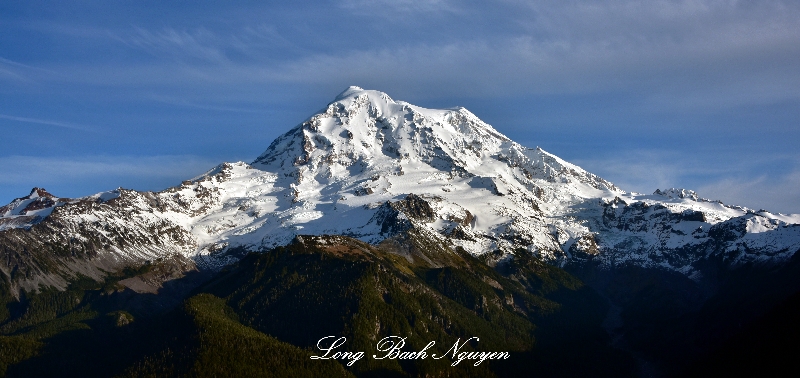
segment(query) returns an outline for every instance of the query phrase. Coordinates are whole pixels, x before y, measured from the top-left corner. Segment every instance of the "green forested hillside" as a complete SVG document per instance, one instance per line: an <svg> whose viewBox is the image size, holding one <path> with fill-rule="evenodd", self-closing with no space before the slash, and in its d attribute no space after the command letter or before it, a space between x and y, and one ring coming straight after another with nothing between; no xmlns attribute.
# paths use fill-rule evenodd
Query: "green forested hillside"
<svg viewBox="0 0 800 378"><path fill-rule="evenodd" d="M119 300L127 294L114 285L117 280L142 273L133 269L110 277L103 283L80 279L66 291L45 290L16 299L4 292L7 313L1 326L2 366L9 377L46 376L203 376L477 376L627 376L633 371L633 360L624 353L613 349L600 325L608 308L602 298L567 272L542 263L525 252L495 269L466 253L450 251L410 234L403 253L396 253L397 241L377 247L342 236L301 237L289 245L264 253L253 253L209 279L179 306L159 313L141 310L134 305L143 301ZM421 351L431 340L437 343L426 352L444 355L454 344L477 336L460 351L510 352L510 359L480 363L464 361L452 367L451 354L447 358L410 360L372 358L378 341L388 336L405 337L404 351ZM346 367L347 360L312 360L309 356L325 354L317 348L317 342L326 335L347 338L340 351L365 351L365 357Z"/></svg>

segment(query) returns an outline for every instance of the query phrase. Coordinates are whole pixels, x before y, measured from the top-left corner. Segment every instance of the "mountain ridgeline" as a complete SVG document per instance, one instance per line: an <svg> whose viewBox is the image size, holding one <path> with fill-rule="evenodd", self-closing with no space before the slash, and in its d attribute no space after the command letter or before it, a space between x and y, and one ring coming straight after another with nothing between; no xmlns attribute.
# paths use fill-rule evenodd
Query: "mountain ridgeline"
<svg viewBox="0 0 800 378"><path fill-rule="evenodd" d="M384 93L351 87L318 113L276 139L253 163L223 163L205 174L158 193L119 189L80 198L60 198L40 188L0 208L0 370L8 376L500 376L686 376L727 368L743 369L786 364L787 351L769 345L798 329L792 322L800 289L800 217L727 205L681 189L658 190L649 195L628 192L539 148L531 149L517 144L463 108L434 110L396 101ZM508 352L510 359L453 362L453 358L408 360L372 358L381 339L403 336L405 352L424 350L431 340L439 356L462 341L467 352ZM321 358L320 340L328 335L347 339L341 351L365 352L356 362ZM723 365L720 353L748 349L735 364Z"/></svg>

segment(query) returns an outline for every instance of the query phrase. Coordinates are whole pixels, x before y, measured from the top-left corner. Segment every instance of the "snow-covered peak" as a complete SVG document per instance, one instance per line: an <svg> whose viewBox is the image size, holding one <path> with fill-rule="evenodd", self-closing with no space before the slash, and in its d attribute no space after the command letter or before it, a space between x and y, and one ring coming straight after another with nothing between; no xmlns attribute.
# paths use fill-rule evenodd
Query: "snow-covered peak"
<svg viewBox="0 0 800 378"><path fill-rule="evenodd" d="M33 224L38 222L51 213L54 208L64 203L65 199L61 199L47 192L44 188L34 187L28 195L14 200L4 206L0 207L0 231L11 228L19 228L28 227Z"/></svg>
<svg viewBox="0 0 800 378"><path fill-rule="evenodd" d="M55 196L49 193L46 189L38 187L34 187L31 191L29 195L24 198L30 199L43 197L56 198Z"/></svg>
<svg viewBox="0 0 800 378"><path fill-rule="evenodd" d="M44 188L34 187L28 195L14 200L10 203L4 206L0 207L0 218L4 217L21 215L25 215L30 212L54 206L58 198L46 191Z"/></svg>
<svg viewBox="0 0 800 378"><path fill-rule="evenodd" d="M558 249L543 222L542 216L561 214L575 204L590 198L620 195L624 193L611 183L541 149L526 148L511 140L464 108L430 109L395 100L383 92L350 87L339 95L327 107L278 138L251 165L256 170L273 174L269 191L278 198L277 208L287 207L285 226L290 224L309 233L321 232L363 235L364 240L379 241L382 236L350 223L354 219L369 219L382 202L400 200L413 193L436 201L444 219L474 218L469 231L490 236L479 242L458 242L467 250L477 253L511 245L496 238L501 235L528 241L527 248L550 253ZM454 227L450 220L438 227ZM345 213L349 220L336 224ZM285 205L281 200L288 197L291 201ZM464 214L482 214L479 218Z"/></svg>
<svg viewBox="0 0 800 378"><path fill-rule="evenodd" d="M372 90L365 90L358 86L350 86L335 97L334 102L346 101L349 98L353 98L358 96L364 94L377 98L386 99L391 102L394 102L386 93L378 91Z"/></svg>
<svg viewBox="0 0 800 378"><path fill-rule="evenodd" d="M164 249L194 257L200 264L218 265L235 261L234 251L263 250L290 242L297 235L339 234L376 244L410 228L475 254L525 249L551 261L590 259L609 266L629 262L646 266L659 266L691 274L693 262L710 254L744 250L734 261L757 261L764 258L783 258L800 245L800 218L758 213L701 199L692 191L681 189L658 190L653 196L624 192L609 182L542 149L522 147L464 108L430 109L395 100L383 92L349 87L320 111L279 137L253 163L224 163L195 178L158 193L117 190L73 200L56 199L41 190L0 209L0 229L29 227L55 211L58 219L77 230L93 229L112 246L118 234L148 235L158 223L158 238L112 251L150 256ZM30 208L30 202L50 200L46 207Z"/></svg>
<svg viewBox="0 0 800 378"><path fill-rule="evenodd" d="M349 87L324 109L274 141L265 152L252 163L254 167L296 177L299 185L303 180L314 179L323 185L332 180L343 177L401 174L406 169L421 163L448 174L463 175L497 176L494 164L499 161L507 168L518 168L527 176L535 176L551 180L573 179L599 189L618 190L612 184L556 157L541 150L531 150L514 142L464 108L429 109L394 100L383 92Z"/></svg>

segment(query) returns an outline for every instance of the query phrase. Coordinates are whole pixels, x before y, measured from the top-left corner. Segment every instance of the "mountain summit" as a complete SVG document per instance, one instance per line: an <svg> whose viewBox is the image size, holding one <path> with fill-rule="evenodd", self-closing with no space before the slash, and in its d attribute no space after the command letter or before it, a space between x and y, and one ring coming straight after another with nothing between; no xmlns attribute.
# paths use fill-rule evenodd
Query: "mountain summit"
<svg viewBox="0 0 800 378"><path fill-rule="evenodd" d="M36 192L5 207L0 216L3 273L21 287L34 288L41 284L63 287L74 274L79 260L90 262L79 269L83 275L96 276L113 266L176 255L207 267L218 267L238 260L247 251L260 251L287 244L298 235L343 234L375 245L411 232L479 256L492 252L492 261L503 261L511 251L524 250L554 264L592 264L608 268L626 264L670 270L693 278L703 274L699 262L719 258L730 264L785 261L800 248L800 218L750 210L701 199L694 192L672 189L648 195L626 192L603 179L538 148L526 148L514 142L464 108L428 109L395 100L382 92L349 87L323 109L276 139L253 163L224 163L197 178L160 192L140 192L122 189L77 199L58 198ZM17 210L32 203L38 204L27 212Z"/></svg>
<svg viewBox="0 0 800 378"><path fill-rule="evenodd" d="M429 219L415 219L412 214L408 220L439 235L461 235L452 242L475 254L501 249L525 248L554 258L561 255L559 246L549 233L541 208L549 200L565 201L585 191L597 194L619 191L614 185L539 149L528 149L512 141L465 109L433 110L395 101L385 93L350 87L325 109L278 138L250 165L259 171L275 173L275 182L268 190L285 190L271 208L259 208L259 213L273 213L278 220L264 222L258 228L265 234L257 242L282 245L291 239L293 232L284 232L289 224L304 233L347 234L375 244L390 236L377 208L415 193L433 210Z"/></svg>

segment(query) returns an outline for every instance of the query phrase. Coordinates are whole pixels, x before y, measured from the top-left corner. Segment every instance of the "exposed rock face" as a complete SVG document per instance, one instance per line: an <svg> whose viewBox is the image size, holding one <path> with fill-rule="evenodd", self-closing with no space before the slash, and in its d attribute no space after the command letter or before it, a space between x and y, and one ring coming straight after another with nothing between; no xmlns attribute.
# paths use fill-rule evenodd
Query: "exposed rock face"
<svg viewBox="0 0 800 378"><path fill-rule="evenodd" d="M392 207L401 212L402 212L407 216L417 220L430 222L434 220L435 214L429 203L419 196L412 193L407 195L403 200L392 203Z"/></svg>

